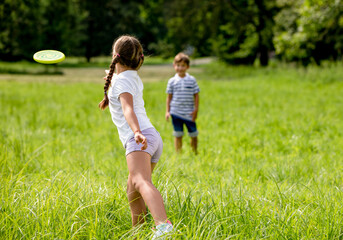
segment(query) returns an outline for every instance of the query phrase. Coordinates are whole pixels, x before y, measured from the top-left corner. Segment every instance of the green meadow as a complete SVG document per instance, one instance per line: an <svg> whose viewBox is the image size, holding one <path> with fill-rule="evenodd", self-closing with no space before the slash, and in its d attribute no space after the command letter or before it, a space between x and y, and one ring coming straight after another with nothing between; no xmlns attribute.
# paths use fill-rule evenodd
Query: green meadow
<svg viewBox="0 0 343 240"><path fill-rule="evenodd" d="M190 149L188 136L184 136L183 153L178 155L174 151L171 122L165 121L165 90L167 81L174 73L172 66L152 61L139 70L144 83L144 98L149 118L164 139L164 151L153 175L153 182L163 196L168 216L176 229L171 239L343 239L343 67L341 63L303 68L280 64L266 68L226 66L218 61L192 66L189 72L197 78L201 90L198 120L199 138L199 155L194 155ZM97 106L103 96L103 80L104 70L109 63L91 65L66 62L58 67L59 74L50 74L55 70L31 63L11 64L0 63L0 239L149 239L152 235L153 220L150 215L146 216L146 224L132 229L126 193L126 181L128 173L123 149L108 109L101 111Z"/></svg>

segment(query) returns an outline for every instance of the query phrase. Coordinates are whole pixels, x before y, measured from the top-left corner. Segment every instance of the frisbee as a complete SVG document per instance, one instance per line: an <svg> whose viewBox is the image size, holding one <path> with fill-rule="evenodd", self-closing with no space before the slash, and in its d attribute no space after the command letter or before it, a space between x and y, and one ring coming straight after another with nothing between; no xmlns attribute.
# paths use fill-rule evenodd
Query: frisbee
<svg viewBox="0 0 343 240"><path fill-rule="evenodd" d="M61 62L65 59L65 55L62 52L54 50L43 50L37 52L33 55L33 59L37 62L44 64L53 64Z"/></svg>

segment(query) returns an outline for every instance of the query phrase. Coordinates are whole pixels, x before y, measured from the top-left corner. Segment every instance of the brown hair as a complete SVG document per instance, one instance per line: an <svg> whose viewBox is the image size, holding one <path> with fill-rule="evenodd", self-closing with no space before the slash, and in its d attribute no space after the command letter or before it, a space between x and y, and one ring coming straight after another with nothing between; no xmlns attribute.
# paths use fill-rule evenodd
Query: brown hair
<svg viewBox="0 0 343 240"><path fill-rule="evenodd" d="M182 53L177 54L174 59L174 63L173 61L174 64L182 62L186 63L188 67L190 64L190 60L189 56L181 52Z"/></svg>
<svg viewBox="0 0 343 240"><path fill-rule="evenodd" d="M103 100L99 103L99 107L103 110L108 106L109 102L107 93L108 89L111 84L111 82L115 68L116 63L119 63L123 65L132 69L137 70L140 68L144 61L143 49L138 39L132 36L125 35L118 38L113 44L112 49L113 59L109 67L110 69L104 87L104 96Z"/></svg>

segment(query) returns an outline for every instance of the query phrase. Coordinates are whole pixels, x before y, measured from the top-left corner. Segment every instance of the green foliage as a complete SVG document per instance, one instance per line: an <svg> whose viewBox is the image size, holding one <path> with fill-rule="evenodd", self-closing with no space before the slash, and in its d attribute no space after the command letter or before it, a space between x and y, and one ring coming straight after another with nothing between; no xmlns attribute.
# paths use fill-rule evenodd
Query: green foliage
<svg viewBox="0 0 343 240"><path fill-rule="evenodd" d="M281 12L277 19L278 33L274 40L276 48L276 53L286 60L290 61L295 60L300 61L306 65L311 62L315 62L319 65L322 60L327 59L336 60L342 57L343 37L342 38L343 28L342 20L343 6L343 2L341 1L328 0L322 1L314 1L306 0L304 1L294 1L294 5L289 8L287 8Z"/></svg>
<svg viewBox="0 0 343 240"><path fill-rule="evenodd" d="M31 52L39 45L40 41L39 37L40 35L40 21L42 18L43 13L40 1L30 0L24 2L20 0L4 0L0 5L0 59L15 60L21 57L29 57Z"/></svg>
<svg viewBox="0 0 343 240"><path fill-rule="evenodd" d="M208 56L211 51L209 40L213 35L217 28L214 21L217 9L213 6L217 4L211 1L196 1L192 0L188 1L176 0L178 1L169 1L166 7L170 10L167 14L167 19L166 24L168 28L167 42L172 43L174 47L174 54L181 51L186 51L188 54L196 56Z"/></svg>
<svg viewBox="0 0 343 240"><path fill-rule="evenodd" d="M279 10L276 5L276 1L250 0L246 0L244 1L229 1L229 3L225 5L217 5L222 16L219 20L219 27L216 38L211 38L212 45L216 55L225 61L234 64L252 64L258 56L261 65L268 65L269 56L268 53L274 50L272 41L273 33L272 28L274 24L274 16ZM223 15L228 12L230 12L230 14Z"/></svg>
<svg viewBox="0 0 343 240"><path fill-rule="evenodd" d="M255 61L256 55L256 50L258 42L258 37L255 31L255 27L252 25L246 26L242 32L236 28L234 24L230 22L220 27L220 32L217 39L213 39L211 42L216 56L225 61L231 64L251 64Z"/></svg>
<svg viewBox="0 0 343 240"><path fill-rule="evenodd" d="M89 62L93 56L106 55L110 55L113 42L118 37L124 34L130 34L141 38L145 29L143 26L140 16L140 4L136 1L132 0L128 1L118 0L102 0L98 1L88 0L81 2L82 10L87 13L87 18L85 19L86 31L87 37L83 43L84 45L85 56Z"/></svg>
<svg viewBox="0 0 343 240"><path fill-rule="evenodd" d="M146 54L168 58L175 56L178 52L183 51L194 57L205 56L215 56L231 64L258 64L262 66L268 65L270 57L275 56L282 60L290 62L295 61L307 65L312 62L320 64L322 60L338 60L342 59L343 35L343 4L341 0L238 0L234 1L222 0L205 0L201 1L189 0L146 0L142 1L132 0L127 1L121 0L86 0L82 1L70 0L55 1L51 0L3 0L0 4L0 59L7 61L20 60L24 59L32 61L32 55L38 50L51 48L63 51L68 56L84 56L89 63L94 56L110 56L112 42L119 36L125 34L135 35L141 40Z"/></svg>
<svg viewBox="0 0 343 240"><path fill-rule="evenodd" d="M165 7L165 0L152 1L148 0L144 0L140 6L140 17L142 21L142 26L144 30L140 39L143 43L144 47L148 54L152 54L164 57L170 56L170 52L172 52L173 48L172 44L167 43L164 39L168 32L168 29L165 23L166 19L165 13L167 10Z"/></svg>
<svg viewBox="0 0 343 240"><path fill-rule="evenodd" d="M3 30L0 34L0 59L5 60L30 59L36 51L44 49L58 49L68 54L80 54L77 50L81 40L85 38L85 35L81 33L84 27L80 22L86 17L75 4L75 1L69 0L58 1L46 0L37 0L19 1L21 0L10 1L6 0L3 4L0 4L0 25Z"/></svg>

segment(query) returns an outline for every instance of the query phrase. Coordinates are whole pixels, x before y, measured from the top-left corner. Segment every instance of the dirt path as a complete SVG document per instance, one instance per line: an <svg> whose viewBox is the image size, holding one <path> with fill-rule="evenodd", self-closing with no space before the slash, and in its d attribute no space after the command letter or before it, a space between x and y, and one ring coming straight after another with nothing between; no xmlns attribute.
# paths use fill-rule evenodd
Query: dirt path
<svg viewBox="0 0 343 240"><path fill-rule="evenodd" d="M103 83L104 72L105 68L66 68L62 69L64 75L43 75L21 74L0 74L0 81L6 81L41 82L57 82L61 83L72 82L86 82ZM147 82L166 81L175 74L174 70L172 65L148 65L143 67L139 70L139 74L141 77L143 82ZM190 70L191 74L195 72L201 72L203 69L195 68Z"/></svg>
<svg viewBox="0 0 343 240"><path fill-rule="evenodd" d="M64 75L45 75L23 74L0 74L0 81L8 81L39 82L50 82L67 83L84 82L103 83L104 72L105 68L62 68ZM166 81L175 74L172 64L166 64L162 65L143 65L141 69L139 70L139 74L143 82L147 82ZM191 66L210 63L209 62L213 61L213 58L192 59ZM204 70L201 68L193 68L191 67L189 71L190 74L199 74Z"/></svg>

